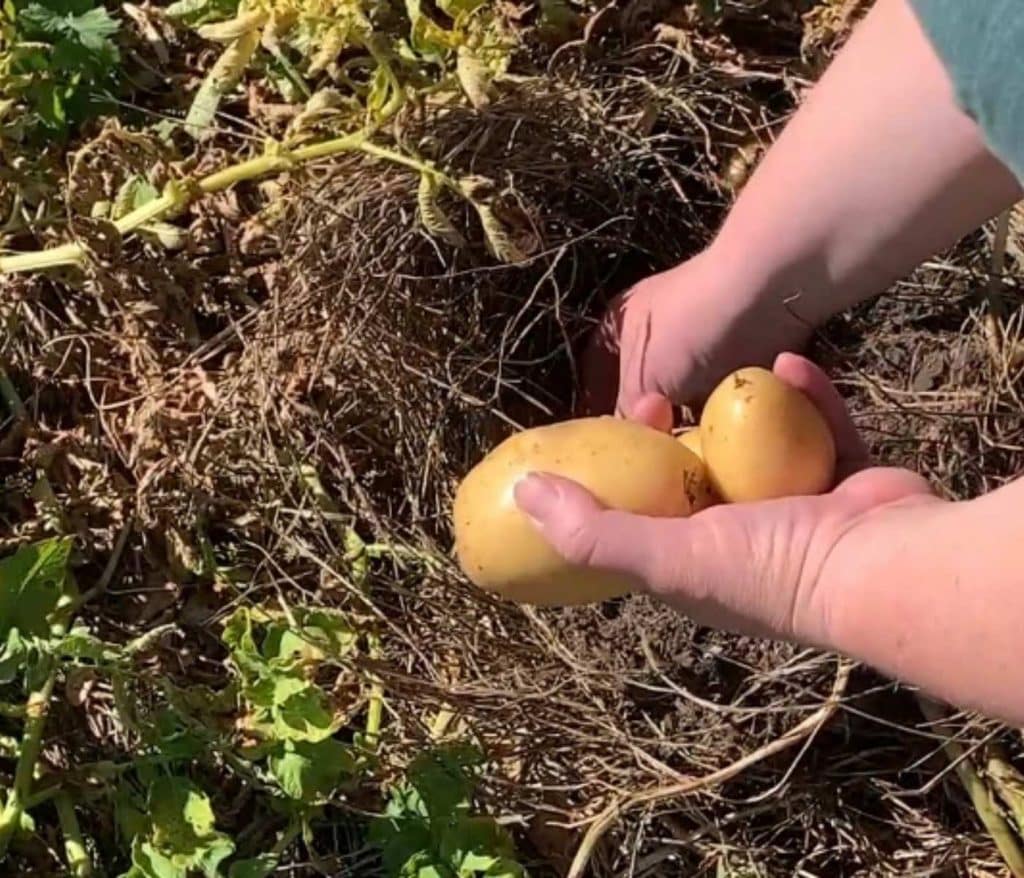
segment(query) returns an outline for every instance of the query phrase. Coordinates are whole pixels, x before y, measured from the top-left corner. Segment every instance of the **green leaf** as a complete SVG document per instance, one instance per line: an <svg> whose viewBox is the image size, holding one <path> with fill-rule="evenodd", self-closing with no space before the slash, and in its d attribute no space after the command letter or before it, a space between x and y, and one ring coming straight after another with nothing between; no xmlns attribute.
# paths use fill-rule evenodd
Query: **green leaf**
<svg viewBox="0 0 1024 878"><path fill-rule="evenodd" d="M475 779L470 771L482 764L482 754L474 747L462 744L452 744L443 747L439 747L420 755L411 765L408 772L408 784L417 792L427 813L433 820L447 818L466 811L475 785Z"/></svg>
<svg viewBox="0 0 1024 878"><path fill-rule="evenodd" d="M428 849L415 849L409 854L408 858L394 864L389 864L385 857L385 874L397 878L454 878L452 872L441 863L437 861L434 854Z"/></svg>
<svg viewBox="0 0 1024 878"><path fill-rule="evenodd" d="M361 586L365 583L369 573L369 560L366 549L366 544L353 527L345 528L344 538L345 560L349 562L353 578L356 585Z"/></svg>
<svg viewBox="0 0 1024 878"><path fill-rule="evenodd" d="M117 824L121 832L130 840L148 833L150 825L142 804L133 793L129 784L123 783L117 787L114 797L114 813Z"/></svg>
<svg viewBox="0 0 1024 878"><path fill-rule="evenodd" d="M208 742L204 740L184 723L178 713L171 709L164 709L158 713L153 726L155 733L155 747L164 758L174 760L186 760L195 758L208 751Z"/></svg>
<svg viewBox="0 0 1024 878"><path fill-rule="evenodd" d="M219 873L219 864L234 852L234 844L230 838L215 830L215 820L210 802L206 794L187 779L179 776L162 776L151 784L147 800L152 830L149 839L141 840L138 836L133 847L133 866L146 878L186 878L190 870L198 869L209 878L215 878Z"/></svg>
<svg viewBox="0 0 1024 878"><path fill-rule="evenodd" d="M231 653L231 658L243 679L252 680L259 677L264 664L253 635L253 620L251 611L247 608L239 608L226 620L221 638Z"/></svg>
<svg viewBox="0 0 1024 878"><path fill-rule="evenodd" d="M410 866L406 866L401 873L401 878L405 878L407 875L411 878L449 878L451 874L450 870L442 868L444 866L429 862L413 862Z"/></svg>
<svg viewBox="0 0 1024 878"><path fill-rule="evenodd" d="M432 845L432 838L427 821L411 819L380 818L371 825L369 841L380 848L385 875L394 876L405 873L418 862L429 861L428 852Z"/></svg>
<svg viewBox="0 0 1024 878"><path fill-rule="evenodd" d="M447 828L441 839L440 852L443 861L451 865L460 878L475 878L479 875L507 875L522 876L522 870L514 861L515 851L511 837L492 818L484 816L462 817Z"/></svg>
<svg viewBox="0 0 1024 878"><path fill-rule="evenodd" d="M320 741L330 737L337 730L338 724L332 711L328 709L327 699L322 690L308 683L301 689L287 696L284 700L275 703L275 711L274 732L283 740ZM293 680L277 680L276 690L286 690L284 684Z"/></svg>
<svg viewBox="0 0 1024 878"><path fill-rule="evenodd" d="M159 197L161 193L146 178L140 175L134 175L121 186L116 196L110 219L116 220L121 218L132 211Z"/></svg>
<svg viewBox="0 0 1024 878"><path fill-rule="evenodd" d="M62 638L56 646L55 651L62 657L79 661L86 660L101 664L121 664L121 653L117 646L105 642L98 638L83 627L75 627Z"/></svg>
<svg viewBox="0 0 1024 878"><path fill-rule="evenodd" d="M279 745L277 751L268 758L268 767L283 791L292 799L308 802L313 802L327 797L353 778L357 770L356 761L349 747L332 737L315 743L300 741L286 741Z"/></svg>
<svg viewBox="0 0 1024 878"><path fill-rule="evenodd" d="M18 51L6 57L0 55L9 75L4 85L4 99L16 99L21 110L26 139L33 140L65 134L70 126L87 118L109 104L118 81L120 56L112 37L118 28L118 23L102 5L90 0L42 0L25 4L13 3L16 13L13 38L17 41Z"/></svg>
<svg viewBox="0 0 1024 878"><path fill-rule="evenodd" d="M393 790L384 816L374 821L370 828L369 840L381 850L385 873L394 878L418 878L425 875L439 875L449 878L525 878L525 870L516 862L514 846L508 833L490 817L469 815L470 799L475 781L474 775L482 760L482 755L476 748L463 744L452 744L423 754L410 766L405 784Z"/></svg>
<svg viewBox="0 0 1024 878"><path fill-rule="evenodd" d="M405 0L406 11L410 22L410 45L420 56L429 61L440 63L448 53L457 46L458 40L453 33L443 29L422 12L422 0Z"/></svg>
<svg viewBox="0 0 1024 878"><path fill-rule="evenodd" d="M31 661L31 649L29 645L22 637L18 629L12 628L7 635L7 639L0 648L0 684L11 683L19 677L22 671Z"/></svg>
<svg viewBox="0 0 1024 878"><path fill-rule="evenodd" d="M286 664L297 659L304 659L319 658L318 652L309 639L294 631L288 625L272 624L267 627L267 632L263 642L261 652L269 660L280 660Z"/></svg>
<svg viewBox="0 0 1024 878"><path fill-rule="evenodd" d="M136 838L133 843L132 852L132 868L121 878L188 878L187 867L177 865L171 858L154 849L152 845L141 838Z"/></svg>
<svg viewBox="0 0 1024 878"><path fill-rule="evenodd" d="M173 776L167 776L155 782L149 791L149 801L156 839L163 845L175 850L187 850L194 847L199 840L207 836L213 831L215 820L208 797L185 778Z"/></svg>
<svg viewBox="0 0 1024 878"><path fill-rule="evenodd" d="M106 56L113 51L116 61L116 49L109 39L119 30L119 24L103 6L82 9L82 5L49 1L45 3L31 3L18 13L17 22L19 28L30 38L56 41L56 45L65 45L69 51L72 44L77 44L90 52Z"/></svg>
<svg viewBox="0 0 1024 878"><path fill-rule="evenodd" d="M340 727L342 721L330 711L326 695L320 688L296 676L278 674L265 677L256 685L244 689L243 694L254 708L252 712L250 728L263 737L278 741L305 741L316 742L331 737Z"/></svg>
<svg viewBox="0 0 1024 878"><path fill-rule="evenodd" d="M15 554L0 560L0 637L6 638L11 628L16 628L24 635L43 637L49 634L50 617L68 586L68 565L72 543L71 538L59 538L21 546Z"/></svg>
<svg viewBox="0 0 1024 878"><path fill-rule="evenodd" d="M222 636L222 642L234 653L255 656L259 655L253 635L252 617L249 609L243 607L238 609L225 620Z"/></svg>
<svg viewBox="0 0 1024 878"><path fill-rule="evenodd" d="M301 613L301 623L305 636L313 641L328 655L335 658L342 658L354 652L358 643L358 632L344 614L316 609Z"/></svg>

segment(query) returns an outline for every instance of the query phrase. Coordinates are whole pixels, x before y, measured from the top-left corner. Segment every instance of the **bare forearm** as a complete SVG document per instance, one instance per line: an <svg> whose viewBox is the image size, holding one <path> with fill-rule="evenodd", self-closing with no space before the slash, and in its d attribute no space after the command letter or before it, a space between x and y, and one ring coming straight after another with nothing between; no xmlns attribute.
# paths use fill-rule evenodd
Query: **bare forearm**
<svg viewBox="0 0 1024 878"><path fill-rule="evenodd" d="M756 274L755 282L778 299L800 293L793 308L800 317L815 324L853 304L881 291L932 255L950 245L1020 197L1021 187L1009 170L988 152L978 127L958 108L949 79L905 0L879 0L772 147L731 212L714 246Z"/></svg>
<svg viewBox="0 0 1024 878"><path fill-rule="evenodd" d="M1024 479L971 502L927 504L919 508L890 510L842 542L829 562L834 590L830 603L833 647L952 704L973 709L1017 725L1024 725L1024 518Z"/></svg>

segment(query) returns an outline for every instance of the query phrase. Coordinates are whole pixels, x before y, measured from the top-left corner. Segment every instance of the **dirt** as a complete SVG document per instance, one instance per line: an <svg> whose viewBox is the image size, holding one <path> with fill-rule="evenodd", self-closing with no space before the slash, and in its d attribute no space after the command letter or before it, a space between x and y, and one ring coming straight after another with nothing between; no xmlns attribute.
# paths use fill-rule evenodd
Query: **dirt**
<svg viewBox="0 0 1024 878"><path fill-rule="evenodd" d="M453 711L452 728L485 746L491 758L480 801L509 820L538 874L561 874L592 817L633 792L708 774L773 742L823 704L837 674L836 658L702 628L645 598L630 598L591 608L533 613L496 603L468 587L451 562L447 510L459 475L515 426L547 422L575 410L580 346L607 301L631 283L697 251L711 237L733 194L721 175L742 143L768 137L799 95L799 81L832 45L825 16L808 59L799 57L805 2L736 3L721 31L698 30L690 14L668 4L629 4L608 14L606 34L561 55L542 85L514 86L483 116L454 108L435 118L408 118L399 134L431 160L502 181L508 217L539 238L538 255L521 267L495 265L466 206L452 211L470 246L451 252L417 226L414 176L351 155L202 202L185 218L190 247L171 254L139 241L83 273L3 280L4 361L32 413L32 429L6 421L0 434L0 548L49 532L37 474L44 471L79 545L76 576L97 582L127 527L127 543L105 592L87 606L83 618L103 636L122 642L158 624L175 622L181 633L158 649L146 673L212 686L224 677L223 652L212 627L231 606L286 601L347 605L353 574L340 535L346 528L402 554L371 562L369 613L384 633L383 655L360 670L382 677L387 695L386 757L358 805L379 806L379 792L424 745L440 709ZM838 714L807 743L756 763L729 783L621 816L594 853L595 876L814 875L999 874L997 857L909 692L860 668L849 681ZM994 353L982 319L988 255L980 234L827 328L811 349L844 391L878 461L913 467L950 497L972 497L1024 470L1024 389L1012 342L1021 320L1021 294L1011 277L1002 295L1007 344ZM77 678L56 714L48 756L54 764L121 757L132 748L109 710L110 692L102 682ZM358 818L342 809L316 842L339 856L359 848ZM113 152L86 188L107 194L138 156ZM956 726L970 742L997 737L1017 756L1019 736L969 717ZM213 168L249 140L228 130L205 149L198 164ZM325 516L295 463L310 463L337 511ZM243 826L249 818L233 778L225 818ZM198 546L209 544L222 576L197 572ZM683 42L656 42L653 25L681 28ZM88 831L113 837L99 808ZM45 875L46 852L31 867ZM317 873L297 861L293 875Z"/></svg>

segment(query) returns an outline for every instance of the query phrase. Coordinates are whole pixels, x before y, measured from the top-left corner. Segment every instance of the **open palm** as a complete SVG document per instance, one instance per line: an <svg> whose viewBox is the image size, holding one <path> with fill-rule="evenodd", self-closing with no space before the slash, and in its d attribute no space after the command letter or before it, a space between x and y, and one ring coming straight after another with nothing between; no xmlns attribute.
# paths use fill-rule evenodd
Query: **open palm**
<svg viewBox="0 0 1024 878"><path fill-rule="evenodd" d="M630 574L641 588L702 623L742 633L789 639L820 646L829 645L831 599L838 584L848 580L849 570L837 577L828 562L841 540L866 539L864 551L870 551L869 535L881 518L898 517L909 507L939 502L924 479L908 470L868 467L868 453L836 389L816 366L800 356L782 353L773 364L775 375L810 396L829 422L837 442L837 485L827 494L712 507L685 519L649 518L602 507L588 491L570 480L543 474L533 474L516 487L516 500L555 549L572 563Z"/></svg>

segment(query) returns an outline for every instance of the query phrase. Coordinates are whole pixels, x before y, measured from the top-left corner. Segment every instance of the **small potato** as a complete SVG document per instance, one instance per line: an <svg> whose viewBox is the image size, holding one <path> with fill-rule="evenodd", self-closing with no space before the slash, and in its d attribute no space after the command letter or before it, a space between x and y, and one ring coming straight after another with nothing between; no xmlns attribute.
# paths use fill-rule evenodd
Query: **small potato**
<svg viewBox="0 0 1024 878"><path fill-rule="evenodd" d="M612 572L588 570L567 563L548 544L514 502L514 484L531 472L554 474L577 481L608 507L650 516L689 516L706 483L700 460L673 437L637 423L610 417L578 418L529 430L508 437L470 471L458 488L453 510L456 554L463 572L479 587L513 601L542 606L561 606L597 602L630 592L637 584L628 577Z"/></svg>
<svg viewBox="0 0 1024 878"><path fill-rule="evenodd" d="M742 368L726 377L715 389L707 400L700 419L701 446L709 480L716 493L727 502L749 502L789 496L818 494L831 489L835 475L836 453L833 435L825 419L808 397L762 367Z"/></svg>
<svg viewBox="0 0 1024 878"><path fill-rule="evenodd" d="M687 429L677 436L678 441L703 460L701 442L701 436L699 427L692 427Z"/></svg>
<svg viewBox="0 0 1024 878"><path fill-rule="evenodd" d="M707 476L706 467L703 463L703 452L701 442L701 436L699 427L690 427L676 437L680 443L694 453L701 461L705 477L697 487L697 493L694 499L693 509L694 513L714 505L720 501L713 489Z"/></svg>

